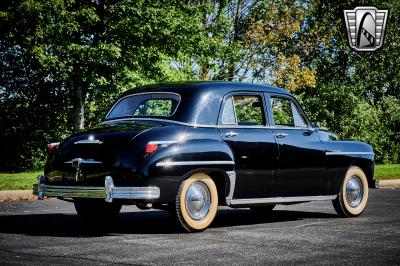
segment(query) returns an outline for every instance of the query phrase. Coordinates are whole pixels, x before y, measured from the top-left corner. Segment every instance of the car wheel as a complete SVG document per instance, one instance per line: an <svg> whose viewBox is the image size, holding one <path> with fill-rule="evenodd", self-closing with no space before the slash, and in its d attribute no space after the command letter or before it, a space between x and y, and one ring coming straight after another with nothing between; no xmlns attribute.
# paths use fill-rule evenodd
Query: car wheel
<svg viewBox="0 0 400 266"><path fill-rule="evenodd" d="M79 216L85 220L96 220L97 222L114 220L118 215L121 209L122 205L118 203L114 202L112 203L108 203L103 200L97 199L75 199L74 202L75 208Z"/></svg>
<svg viewBox="0 0 400 266"><path fill-rule="evenodd" d="M342 187L338 196L333 202L334 207L339 216L344 217L354 217L360 215L364 210L366 206L368 198L368 182L365 174L361 168L353 166L348 169Z"/></svg>
<svg viewBox="0 0 400 266"><path fill-rule="evenodd" d="M274 204L270 204L272 205L268 205L256 206L250 207L250 211L255 215L258 217L265 217L269 215L272 211L276 205Z"/></svg>
<svg viewBox="0 0 400 266"><path fill-rule="evenodd" d="M216 185L212 179L207 175L203 173L198 173L193 175L181 183L181 185L175 201L175 215L182 228L189 232L196 232L205 230L211 223L214 219L217 211L218 203L218 197Z"/></svg>

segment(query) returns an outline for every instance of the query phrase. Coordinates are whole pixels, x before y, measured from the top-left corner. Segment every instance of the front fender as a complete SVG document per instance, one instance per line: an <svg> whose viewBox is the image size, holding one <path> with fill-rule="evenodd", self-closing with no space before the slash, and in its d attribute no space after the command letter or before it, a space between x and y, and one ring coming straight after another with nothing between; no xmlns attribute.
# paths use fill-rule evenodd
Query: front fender
<svg viewBox="0 0 400 266"><path fill-rule="evenodd" d="M371 146L365 143L356 141L323 141L327 154L338 155L343 154L348 155L352 155L357 157L368 158L373 158L374 155L373 150Z"/></svg>
<svg viewBox="0 0 400 266"><path fill-rule="evenodd" d="M367 177L370 187L374 186L373 176L374 166L374 153L372 147L365 143L354 141L325 141L324 143L326 151L327 165L330 187L330 194L338 194L342 185L346 173L351 164L362 168Z"/></svg>

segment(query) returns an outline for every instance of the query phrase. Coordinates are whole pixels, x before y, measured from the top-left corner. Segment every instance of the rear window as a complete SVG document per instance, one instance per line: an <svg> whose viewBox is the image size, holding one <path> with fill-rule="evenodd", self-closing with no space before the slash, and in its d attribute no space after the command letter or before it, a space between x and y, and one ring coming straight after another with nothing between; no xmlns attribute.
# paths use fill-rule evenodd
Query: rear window
<svg viewBox="0 0 400 266"><path fill-rule="evenodd" d="M172 115L175 111L180 101L180 96L176 94L168 93L147 93L143 94L135 94L127 96L119 100L111 109L105 119L109 119L125 117L167 117Z"/></svg>

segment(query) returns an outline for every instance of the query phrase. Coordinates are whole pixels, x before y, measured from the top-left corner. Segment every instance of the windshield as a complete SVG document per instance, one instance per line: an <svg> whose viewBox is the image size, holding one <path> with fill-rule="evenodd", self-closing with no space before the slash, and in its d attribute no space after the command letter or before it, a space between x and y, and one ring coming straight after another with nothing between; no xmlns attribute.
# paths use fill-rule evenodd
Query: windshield
<svg viewBox="0 0 400 266"><path fill-rule="evenodd" d="M168 93L146 93L142 94L135 94L127 96L119 100L111 109L105 119L109 119L125 117L152 117L156 116L167 117L172 115L175 111L180 101L180 96L176 94Z"/></svg>

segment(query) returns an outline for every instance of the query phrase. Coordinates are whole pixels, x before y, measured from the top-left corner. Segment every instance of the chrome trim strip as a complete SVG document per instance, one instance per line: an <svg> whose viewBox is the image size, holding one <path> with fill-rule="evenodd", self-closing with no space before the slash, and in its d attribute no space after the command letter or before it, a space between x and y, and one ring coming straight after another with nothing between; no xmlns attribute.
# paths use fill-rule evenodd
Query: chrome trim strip
<svg viewBox="0 0 400 266"><path fill-rule="evenodd" d="M74 142L74 144L102 144L103 142L99 140L95 139L85 139L81 140Z"/></svg>
<svg viewBox="0 0 400 266"><path fill-rule="evenodd" d="M74 159L73 159L69 161L63 162L66 164L70 164L75 162L79 162L79 164L102 164L102 162L101 161L97 161L93 159L88 159L76 158Z"/></svg>
<svg viewBox="0 0 400 266"><path fill-rule="evenodd" d="M187 123L185 122L166 119L154 118L131 117L128 118L124 118L112 119L104 121L103 121L99 124L102 124L117 121L131 121L138 120L149 121L153 121L166 122L181 125L198 128L219 128L246 129L261 129L280 130L278 129L287 130L297 130L312 131L316 131L317 129L310 127L280 127L272 126L250 125L246 126L240 125L215 125L205 124Z"/></svg>
<svg viewBox="0 0 400 266"><path fill-rule="evenodd" d="M255 129L266 129L270 128L268 126L254 125L242 126L244 125L217 125L216 128L231 129L246 129L250 128Z"/></svg>
<svg viewBox="0 0 400 266"><path fill-rule="evenodd" d="M257 204L278 203L300 202L311 201L329 200L333 200L336 199L337 195L330 195L326 196L312 196L290 197L278 197L264 198L242 199L232 199L230 205L231 206L250 205Z"/></svg>
<svg viewBox="0 0 400 266"><path fill-rule="evenodd" d="M196 165L232 165L236 164L232 161L161 161L163 162L159 162L155 165L158 167L165 166L177 166Z"/></svg>
<svg viewBox="0 0 400 266"><path fill-rule="evenodd" d="M233 197L235 187L236 177L236 172L234 171L226 171L227 176L228 175L230 182L230 187L228 196L226 197L226 201L228 205L231 204L231 201Z"/></svg>
<svg viewBox="0 0 400 266"><path fill-rule="evenodd" d="M173 141L151 141L147 143L150 144L155 144L164 145L168 145L173 144L178 142L180 141L177 140Z"/></svg>
<svg viewBox="0 0 400 266"><path fill-rule="evenodd" d="M331 152L326 152L326 155L376 155L372 152L350 152L334 151L329 151Z"/></svg>
<svg viewBox="0 0 400 266"><path fill-rule="evenodd" d="M197 124L189 123L178 121L166 119L154 118L133 117L132 117L128 117L130 118L124 118L112 119L104 121L103 120L100 124L108 123L118 121L136 121L134 120L153 121L164 122L181 125L193 127L199 127L212 128L216 128L216 125Z"/></svg>
<svg viewBox="0 0 400 266"><path fill-rule="evenodd" d="M258 129L262 129L281 130L296 130L313 131L317 131L317 129L312 127L298 127L280 126L260 125L222 125L220 124L213 127L219 128L223 128L242 129L253 128Z"/></svg>
<svg viewBox="0 0 400 266"><path fill-rule="evenodd" d="M63 186L45 185L43 176L38 178L38 184L34 184L33 189L33 194L38 196L38 199L43 199L44 196L50 197L71 198L95 198L104 199L108 202L112 202L113 199L134 199L149 200L158 199L160 196L160 189L154 186L148 187L115 187L111 177L107 175L106 180L109 182L105 182L105 187L72 186Z"/></svg>

